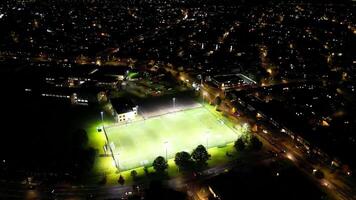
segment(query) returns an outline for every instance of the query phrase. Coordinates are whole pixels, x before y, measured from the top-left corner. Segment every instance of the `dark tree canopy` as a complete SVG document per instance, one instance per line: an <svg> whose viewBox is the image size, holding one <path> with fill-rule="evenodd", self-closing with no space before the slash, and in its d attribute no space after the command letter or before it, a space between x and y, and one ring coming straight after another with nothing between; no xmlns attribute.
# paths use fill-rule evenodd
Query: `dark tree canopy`
<svg viewBox="0 0 356 200"><path fill-rule="evenodd" d="M215 105L219 106L220 105L222 101L220 97L218 96L217 96L214 101Z"/></svg>
<svg viewBox="0 0 356 200"><path fill-rule="evenodd" d="M263 145L261 141L255 136L254 135L251 139L250 143L251 147L251 149L257 151L261 150Z"/></svg>
<svg viewBox="0 0 356 200"><path fill-rule="evenodd" d="M234 146L237 151L241 151L245 150L246 146L242 138L240 138L236 140L234 144Z"/></svg>
<svg viewBox="0 0 356 200"><path fill-rule="evenodd" d="M209 159L210 157L210 156L207 151L205 147L203 145L199 145L192 153L192 157L197 163L197 164L201 165L203 164L205 165Z"/></svg>
<svg viewBox="0 0 356 200"><path fill-rule="evenodd" d="M317 170L314 175L315 175L315 177L319 179L323 179L324 178L324 174L321 170Z"/></svg>
<svg viewBox="0 0 356 200"><path fill-rule="evenodd" d="M88 143L88 138L87 133L86 131L82 129L78 129L77 131L73 132L72 137L72 143L73 147L82 148L86 147L86 146Z"/></svg>
<svg viewBox="0 0 356 200"><path fill-rule="evenodd" d="M153 168L154 168L156 172L160 172L160 173L165 171L168 167L167 161L161 156L159 156L154 160L153 164Z"/></svg>
<svg viewBox="0 0 356 200"><path fill-rule="evenodd" d="M178 169L184 170L191 169L192 165L193 165L193 161L190 154L187 152L184 151L176 153L175 158L175 164L180 168Z"/></svg>
<svg viewBox="0 0 356 200"><path fill-rule="evenodd" d="M118 180L118 182L121 186L122 185L125 183L125 180L121 174Z"/></svg>
<svg viewBox="0 0 356 200"><path fill-rule="evenodd" d="M137 177L138 174L136 170L132 170L130 173L130 174L134 181L135 179L136 181Z"/></svg>

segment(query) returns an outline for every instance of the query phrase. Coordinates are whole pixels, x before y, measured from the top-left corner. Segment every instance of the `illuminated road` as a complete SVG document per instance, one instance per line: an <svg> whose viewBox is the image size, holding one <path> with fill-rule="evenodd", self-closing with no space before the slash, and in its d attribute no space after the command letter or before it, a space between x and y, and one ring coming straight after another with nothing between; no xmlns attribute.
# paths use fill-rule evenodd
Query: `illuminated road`
<svg viewBox="0 0 356 200"><path fill-rule="evenodd" d="M61 186L50 187L46 185L40 186L33 189L28 189L24 184L12 182L12 183L2 181L0 184L0 195L1 199L24 199L28 200L47 199L71 199L75 200L88 199L118 199L126 197L134 192L132 186L65 186L67 187ZM198 178L192 175L180 176L173 178L164 182L166 185L174 189L182 191L186 191L193 185L202 180L208 179L212 177L217 176L225 172L233 167L233 164L227 164L211 168L206 170L201 173ZM140 185L140 190L142 190L148 185Z"/></svg>
<svg viewBox="0 0 356 200"><path fill-rule="evenodd" d="M282 136L274 133L270 134L259 132L255 133L261 138L263 138L264 142L269 144L268 146L272 149L277 152L286 152L281 154L281 155L290 160L302 171L314 180L319 186L321 188L331 195L336 199L345 200L349 200L356 199L356 192L353 186L348 185L342 176L336 173L330 173L329 166L326 164L316 160L312 163L311 161L307 159L307 153L296 147L295 143L291 139L286 136ZM325 178L321 180L317 179L313 174L313 169L321 169L325 174ZM251 122L255 122L257 119L250 118Z"/></svg>
<svg viewBox="0 0 356 200"><path fill-rule="evenodd" d="M257 134L262 138L263 138L265 143L267 143L270 148L277 152L287 152L282 154L285 158L290 160L302 171L314 180L319 186L321 188L331 195L336 199L345 200L349 200L356 199L356 193L354 187L347 184L340 175L328 173L326 173L325 179L319 180L313 175L313 169L320 169L324 172L328 172L328 166L320 162L316 164L312 163L306 159L306 153L303 152L296 148L292 141L280 138L277 139L271 135L267 135L259 132ZM210 97L203 94L208 94L216 97L217 90L213 88L209 87L207 84L203 84L202 90L201 95L202 93L204 100ZM284 85L285 84L281 83L280 84L263 87L259 86L251 89L256 90L263 90L267 88L272 87ZM186 79L190 82L198 82L187 75L183 78ZM232 105L229 99L225 99L224 103L228 105ZM302 83L305 81L299 81L297 80L293 83ZM250 121L257 121L253 118L249 118ZM165 68L167 71L171 71L172 69ZM240 106L246 107L242 105Z"/></svg>
<svg viewBox="0 0 356 200"><path fill-rule="evenodd" d="M272 149L277 152L287 152L282 154L285 158L290 160L302 171L314 180L317 185L331 195L336 199L345 200L349 200L356 199L356 193L354 185L350 186L346 182L342 176L335 173L331 174L328 166L324 163L319 162L315 164L306 159L306 153L297 148L293 142L288 138L277 138L271 134L267 135L263 133L258 132L257 135ZM202 86L202 90L201 94L203 99L209 99L210 95L214 97L217 95L217 89L211 87L203 82ZM296 80L286 84L282 83L265 87L259 86L251 88L249 89L256 90L262 90L267 89L271 87L278 87L289 84L298 83L303 83L306 81L300 81ZM326 174L324 179L318 180L313 174L313 169L320 169ZM190 83L199 81L194 79L188 75L184 75L184 79L188 79ZM225 99L223 104L232 105L229 99ZM258 119L251 117L247 119L252 122L254 122ZM165 69L174 74L174 70L167 68ZM240 106L245 107L245 104ZM228 113L231 111L224 111ZM211 98L210 101L214 101ZM250 114L249 112L244 114Z"/></svg>
<svg viewBox="0 0 356 200"><path fill-rule="evenodd" d="M57 186L53 188L48 186L39 186L33 189L28 189L25 185L18 183L10 183L0 182L0 195L1 199L24 199L28 200L43 199L96 199L118 199L124 197L132 192L132 186L81 186L76 187L76 186L61 187Z"/></svg>
<svg viewBox="0 0 356 200"><path fill-rule="evenodd" d="M336 179L337 177L333 179L328 179L327 175L323 180L318 180L313 174L313 169L318 169L323 164L314 165L304 158L305 154L304 156L299 150L288 145L284 145L283 143L276 143L275 140L273 142L265 133L258 132L257 134L267 142L271 145L270 146L274 151L279 152L285 151L286 153L279 154L286 159L290 160L302 171L309 176L313 178L314 181L322 188L334 197L335 199L346 200L356 199L355 191L347 185ZM328 168L325 165L324 168ZM335 182L338 181L338 183Z"/></svg>

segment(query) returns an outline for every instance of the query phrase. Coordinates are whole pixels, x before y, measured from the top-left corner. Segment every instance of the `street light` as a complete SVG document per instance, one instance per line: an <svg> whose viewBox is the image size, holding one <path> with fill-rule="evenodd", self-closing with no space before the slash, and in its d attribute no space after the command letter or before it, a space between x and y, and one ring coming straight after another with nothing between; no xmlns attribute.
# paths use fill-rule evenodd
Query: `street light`
<svg viewBox="0 0 356 200"><path fill-rule="evenodd" d="M296 161L295 160L292 154L291 153L287 153L286 156L286 157L292 161Z"/></svg>
<svg viewBox="0 0 356 200"><path fill-rule="evenodd" d="M168 141L166 141L164 142L165 150L165 156L167 162L168 152Z"/></svg>

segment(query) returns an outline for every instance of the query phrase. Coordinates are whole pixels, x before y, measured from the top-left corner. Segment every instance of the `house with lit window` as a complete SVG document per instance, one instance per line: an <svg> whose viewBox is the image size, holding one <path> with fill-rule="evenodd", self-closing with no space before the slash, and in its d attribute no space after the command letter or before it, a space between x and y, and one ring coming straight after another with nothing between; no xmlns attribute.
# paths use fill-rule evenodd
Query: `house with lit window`
<svg viewBox="0 0 356 200"><path fill-rule="evenodd" d="M138 106L133 103L130 99L125 98L121 97L123 98L115 98L110 100L113 108L113 114L115 118L118 123L127 123L135 120L137 116L138 108Z"/></svg>
<svg viewBox="0 0 356 200"><path fill-rule="evenodd" d="M216 85L219 89L224 90L235 89L253 86L256 85L256 82L250 78L243 74L224 74L220 75L216 75L212 77L211 78L212 83Z"/></svg>

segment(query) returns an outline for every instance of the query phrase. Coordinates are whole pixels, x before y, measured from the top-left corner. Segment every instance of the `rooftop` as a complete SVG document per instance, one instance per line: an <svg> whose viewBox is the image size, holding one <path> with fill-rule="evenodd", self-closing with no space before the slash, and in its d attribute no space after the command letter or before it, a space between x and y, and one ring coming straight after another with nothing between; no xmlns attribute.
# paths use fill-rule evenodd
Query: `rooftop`
<svg viewBox="0 0 356 200"><path fill-rule="evenodd" d="M137 106L130 100L130 99L122 97L118 98L114 98L110 100L113 107L117 114L118 113L126 113L134 110L132 109Z"/></svg>

